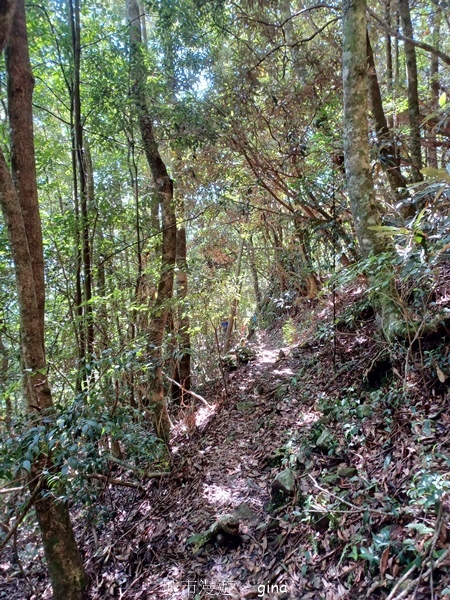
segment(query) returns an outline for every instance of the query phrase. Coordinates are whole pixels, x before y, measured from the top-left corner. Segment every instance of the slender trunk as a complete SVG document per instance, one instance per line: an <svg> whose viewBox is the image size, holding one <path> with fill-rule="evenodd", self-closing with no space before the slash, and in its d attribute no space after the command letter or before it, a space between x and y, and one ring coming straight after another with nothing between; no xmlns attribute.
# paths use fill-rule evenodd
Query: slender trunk
<svg viewBox="0 0 450 600"><path fill-rule="evenodd" d="M23 11L23 15L19 16L17 11L14 24L5 54L8 76L7 80L8 110L10 133L11 163L14 184L23 215L27 237L35 250L31 257L40 325L44 326L45 291L44 282L44 263L41 224L39 212L34 151L33 123L31 110L24 110L24 107L32 106L32 97L34 86L34 79L31 69L28 52L25 12L18 1L17 10ZM41 333L43 339L44 333L43 329Z"/></svg>
<svg viewBox="0 0 450 600"><path fill-rule="evenodd" d="M312 298L316 297L319 291L319 281L317 276L313 269L306 243L306 233L304 228L302 222L294 217L294 222L297 240L298 240L298 251L301 258L302 267L302 277L303 277L306 289L306 294L308 298Z"/></svg>
<svg viewBox="0 0 450 600"><path fill-rule="evenodd" d="M168 445L170 435L170 421L165 400L162 373L162 347L168 312L168 301L172 298L175 260L176 256L176 218L173 203L173 184L159 150L145 93L146 71L142 53L142 39L139 7L136 0L127 0L127 13L130 30L130 52L132 95L137 113L140 130L146 156L152 175L161 210L162 222L162 244L161 267L157 296L154 308L154 313L148 336L148 350L153 362L153 368L149 381L149 403L153 416L153 421L157 435Z"/></svg>
<svg viewBox="0 0 450 600"><path fill-rule="evenodd" d="M83 271L83 305L85 333L85 358L88 362L93 354L94 340L94 327L92 305L92 263L89 228L89 195L86 162L83 143L83 127L81 111L80 77L81 63L81 49L80 0L69 0L70 22L74 65L73 86L73 117L75 145L79 182L81 241L81 248Z"/></svg>
<svg viewBox="0 0 450 600"><path fill-rule="evenodd" d="M394 102L399 88L400 68L399 40L396 35L394 39L393 60L393 90ZM396 7L395 14L395 26L396 30L399 30L400 24L400 20L398 11L398 7ZM396 111L393 120L393 124L394 128L398 128L398 117Z"/></svg>
<svg viewBox="0 0 450 600"><path fill-rule="evenodd" d="M80 232L80 217L78 193L78 182L75 131L73 121L73 108L71 111L71 136L72 146L71 150L72 170L72 178L73 196L75 219L75 234L74 243L75 247L74 251L76 264L75 269L75 312L76 316L75 329L75 333L77 344L78 365L76 383L76 392L81 393L83 386L83 378L85 359L86 345L83 318L82 268L82 256ZM73 107L73 93L70 89L71 101L71 107Z"/></svg>
<svg viewBox="0 0 450 600"><path fill-rule="evenodd" d="M187 257L186 230L183 223L177 231L177 255L176 259L177 269L176 283L178 314L178 349L173 378L178 383L186 390L189 390L191 386L191 356L190 325L187 302L188 292ZM180 404L184 391L174 384L171 389L172 399ZM184 211L183 207L179 209L179 214L182 220L184 217Z"/></svg>
<svg viewBox="0 0 450 600"><path fill-rule="evenodd" d="M386 32L386 44L385 48L386 56L386 85L388 94L392 93L393 77L393 71L392 48L392 42L390 34ZM385 20L390 27L391 23L391 0L386 0L385 9Z"/></svg>
<svg viewBox="0 0 450 600"><path fill-rule="evenodd" d="M439 94L440 90L439 73L439 60L437 56L431 53L430 64L430 79L431 101L431 111L437 111L439 108ZM428 161L430 167L438 168L437 148L436 139L436 130L433 126L429 140ZM435 11L433 19L433 46L438 49L440 45L440 28L441 14L439 11Z"/></svg>
<svg viewBox="0 0 450 600"><path fill-rule="evenodd" d="M421 172L422 166L420 124L420 112L418 90L418 78L415 46L409 42L404 41L404 46L406 61L408 85L408 109L410 129L410 152L412 164L411 177L411 182L418 182L424 180ZM410 13L409 0L398 0L399 9L403 32L406 37L413 38L413 30Z"/></svg>
<svg viewBox="0 0 450 600"><path fill-rule="evenodd" d="M249 263L251 274L252 275L254 292L256 304L256 312L258 315L261 310L262 304L262 294L260 288L259 282L258 271L256 266L255 251L252 237L250 236L249 240L247 244L249 251Z"/></svg>
<svg viewBox="0 0 450 600"><path fill-rule="evenodd" d="M379 159L386 173L391 190L397 201L405 199L408 195L406 189L407 184L400 170L400 159L393 143L388 125L383 108L381 94L376 69L373 51L367 31L367 52L368 72L369 94L372 113L379 145Z"/></svg>
<svg viewBox="0 0 450 600"><path fill-rule="evenodd" d="M21 82L28 92L23 94L9 93L9 114L14 114L14 136L20 131L21 147L27 156L28 170L23 170L22 156L12 163L13 177L9 170L3 153L0 148L0 202L9 238L9 242L14 264L21 326L21 355L23 366L24 388L29 412L34 414L34 427L37 415L44 415L54 407L48 382L44 342L44 324L43 301L45 294L43 269L36 269L36 265L43 265L43 249L40 218L36 187L35 170L32 119L32 97L33 79L29 61L25 9L24 0L17 0L16 6L11 2L11 8L15 10L7 56L7 73L13 72L13 82L8 83L11 90ZM47 484L46 474L51 468L43 457L38 457L33 464L29 490L36 495L35 508L42 535L44 548L55 600L81 600L86 582L83 566L76 544L67 506L57 498ZM0 40L7 40L7 34L0 30ZM0 28L4 27L5 14L1 14ZM29 222L38 219L37 223Z"/></svg>
<svg viewBox="0 0 450 600"><path fill-rule="evenodd" d="M8 433L11 429L12 411L11 395L6 390L7 378L8 380L9 358L8 351L3 341L3 334L5 331L5 326L2 318L0 321L0 394L5 403L5 423Z"/></svg>
<svg viewBox="0 0 450 600"><path fill-rule="evenodd" d="M365 0L344 0L343 80L344 92L344 147L347 188L356 231L362 254L364 258L383 250L383 243L369 227L381 225L376 202L370 168L367 115L368 111L367 51L366 20L365 12L366 4Z"/></svg>
<svg viewBox="0 0 450 600"><path fill-rule="evenodd" d="M228 325L225 338L223 351L224 355L228 352L231 346L232 338L239 302L239 298L241 290L241 271L244 242L243 236L241 237L236 265L235 281L234 292L233 290L234 296L231 304L230 315L228 321Z"/></svg>
<svg viewBox="0 0 450 600"><path fill-rule="evenodd" d="M391 96L393 89L393 67L392 44L392 40L390 34L386 32L386 44L385 48L386 64L386 88L388 96ZM390 27L391 23L391 0L386 0L385 11L385 20ZM391 129L394 127L394 123L392 115L389 118L388 124Z"/></svg>

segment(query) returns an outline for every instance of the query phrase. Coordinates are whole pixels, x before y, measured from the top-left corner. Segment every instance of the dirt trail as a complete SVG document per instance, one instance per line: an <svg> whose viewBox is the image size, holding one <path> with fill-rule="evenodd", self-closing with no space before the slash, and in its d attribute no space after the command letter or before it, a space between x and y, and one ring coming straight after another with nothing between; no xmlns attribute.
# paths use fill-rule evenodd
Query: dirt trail
<svg viewBox="0 0 450 600"><path fill-rule="evenodd" d="M282 557L283 536L278 524L267 512L273 475L267 464L269 458L285 441L284 428L279 419L287 407L283 398L277 398L277 386L294 376L291 361L279 357L279 349L263 343L257 350L257 359L230 375L228 397L206 398L216 403L209 409L200 405L197 414L197 429L191 438L179 428L174 437L173 452L173 471L169 479L154 483L147 498L127 521L129 528L121 541L122 548L116 547L110 557L116 568L113 573L109 568L95 598L102 598L106 588L112 592L121 579L130 581L130 587L122 594L121 598L152 598L177 600L187 598L241 598L274 597L260 589L263 584L275 589L277 556ZM186 542L190 536L203 532L224 513L234 513L241 522L242 543L234 549L211 543L195 554L194 547ZM296 598L291 593L275 597ZM268 535L268 526L273 522L272 535Z"/></svg>

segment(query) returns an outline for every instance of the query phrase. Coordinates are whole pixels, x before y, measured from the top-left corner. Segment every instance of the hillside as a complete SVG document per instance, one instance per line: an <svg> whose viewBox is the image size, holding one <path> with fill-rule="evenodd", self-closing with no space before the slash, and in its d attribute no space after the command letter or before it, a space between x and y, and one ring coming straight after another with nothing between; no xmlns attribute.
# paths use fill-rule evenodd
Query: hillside
<svg viewBox="0 0 450 600"><path fill-rule="evenodd" d="M220 382L200 390L208 405L198 400L195 415L175 422L170 470L165 477L142 479L143 490L98 482L96 504L87 511L75 503L72 510L91 582L90 598L151 598L178 600L185 598L271 598L329 600L351 598L445 598L450 591L448 472L450 441L449 399L442 368L425 364L424 357L442 350L435 337L423 340L420 347L399 345L391 356L364 304L361 289L351 288L337 298L337 329L331 328L333 309L330 302L306 303L286 321L280 319L249 344L257 357L228 375L228 394ZM26 557L26 540L21 532L17 546L22 565L0 588L10 598L50 598L47 582L36 561ZM111 463L108 477L121 482L140 482L135 473ZM294 336L289 346L283 338L283 328ZM403 375L407 357L410 367L407 379Z"/></svg>

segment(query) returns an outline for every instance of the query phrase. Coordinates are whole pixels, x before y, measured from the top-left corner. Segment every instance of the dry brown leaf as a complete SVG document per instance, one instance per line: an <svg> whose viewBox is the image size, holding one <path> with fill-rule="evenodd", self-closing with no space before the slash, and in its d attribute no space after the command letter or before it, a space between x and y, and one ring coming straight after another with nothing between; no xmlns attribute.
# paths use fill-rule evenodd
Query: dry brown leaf
<svg viewBox="0 0 450 600"><path fill-rule="evenodd" d="M383 579L385 573L388 562L389 556L389 549L390 551L389 545L383 552L381 557L380 564L380 575Z"/></svg>
<svg viewBox="0 0 450 600"><path fill-rule="evenodd" d="M436 366L436 371L438 378L441 383L445 383L447 377L443 372L437 364Z"/></svg>

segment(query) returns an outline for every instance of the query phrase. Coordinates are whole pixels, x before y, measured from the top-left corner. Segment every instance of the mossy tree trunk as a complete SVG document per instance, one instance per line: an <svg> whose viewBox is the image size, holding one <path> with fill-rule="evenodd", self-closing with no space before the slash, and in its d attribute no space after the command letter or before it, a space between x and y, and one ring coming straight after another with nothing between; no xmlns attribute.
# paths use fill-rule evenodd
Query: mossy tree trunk
<svg viewBox="0 0 450 600"><path fill-rule="evenodd" d="M381 238L373 228L381 225L381 220L376 201L370 166L368 139L368 92L366 14L366 0L343 0L343 77L344 103L344 152L347 189L356 232L363 258L368 258L383 254L386 249L385 239ZM381 291L374 294L373 300L380 313L383 331L388 338L396 332L400 318L399 307L395 292L394 275L391 269L382 268L375 274L368 273L370 283Z"/></svg>
<svg viewBox="0 0 450 600"><path fill-rule="evenodd" d="M170 436L170 421L165 400L162 371L162 347L169 309L169 304L173 291L174 269L176 257L176 218L173 197L173 184L160 153L146 96L145 84L147 76L143 52L140 11L136 0L127 0L127 14L130 31L130 62L132 89L132 96L136 109L140 131L145 153L152 175L155 188L161 210L162 240L160 273L156 299L148 335L148 352L154 366L149 375L149 396L147 400L153 416L153 421L157 435L168 445Z"/></svg>
<svg viewBox="0 0 450 600"><path fill-rule="evenodd" d="M44 300L45 296L43 247L37 194L32 114L32 96L34 81L29 60L25 10L24 0L18 0L8 6L11 11L10 20L0 19L0 28L11 25L8 39L8 32L0 31L0 38L4 43L9 39L6 54L6 62L8 81L8 101L12 155L12 175L9 169L3 153L0 148L0 202L8 233L11 252L14 263L20 317L21 337L21 355L23 367L24 389L28 410L33 416L34 425L37 417L52 411L53 403L48 381L44 342ZM59 500L48 486L45 473L52 468L45 457L38 457L32 467L30 491L36 494L35 508L42 535L44 548L55 600L79 600L83 598L86 579L82 562L77 548L67 505Z"/></svg>

